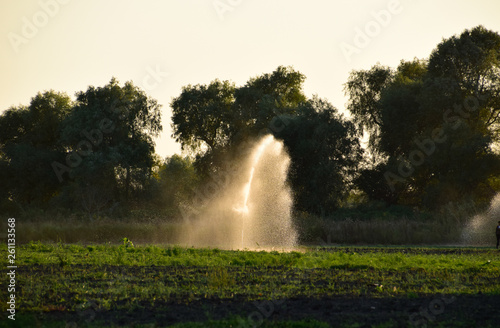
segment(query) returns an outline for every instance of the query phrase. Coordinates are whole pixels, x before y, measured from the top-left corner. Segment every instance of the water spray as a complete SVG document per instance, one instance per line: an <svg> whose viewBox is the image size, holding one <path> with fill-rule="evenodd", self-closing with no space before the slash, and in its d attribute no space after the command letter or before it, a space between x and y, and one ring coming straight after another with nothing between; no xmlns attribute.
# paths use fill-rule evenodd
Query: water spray
<svg viewBox="0 0 500 328"><path fill-rule="evenodd" d="M287 182L287 178L290 159L283 146L282 142L275 139L271 134L259 140L251 149L247 158L237 160L238 171L233 174L227 174L231 177L226 184L211 197L211 201L201 208L195 220L187 225L180 244L187 243L191 246L228 248L233 249L239 248L258 249L266 248L273 249L288 249L296 246L297 240L297 232L293 226L291 213L293 204L290 187Z"/></svg>
<svg viewBox="0 0 500 328"><path fill-rule="evenodd" d="M252 167L250 169L249 177L248 182L244 185L243 190L243 206L233 208L236 212L241 213L242 226L241 231L241 249L244 249L244 238L245 216L249 215L248 201L251 189L253 179L256 165L258 165L260 159L263 153L266 148L274 139L272 135L268 135L263 139L258 147L252 155L253 157Z"/></svg>

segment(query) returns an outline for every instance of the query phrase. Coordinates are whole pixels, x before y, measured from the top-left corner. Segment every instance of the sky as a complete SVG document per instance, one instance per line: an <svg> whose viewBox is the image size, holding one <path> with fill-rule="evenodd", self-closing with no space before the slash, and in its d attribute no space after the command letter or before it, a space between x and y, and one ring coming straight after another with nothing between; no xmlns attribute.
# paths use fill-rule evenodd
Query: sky
<svg viewBox="0 0 500 328"><path fill-rule="evenodd" d="M164 131L156 143L156 152L163 157L180 152L180 146L171 137L171 100L179 95L183 86L190 84L205 84L215 79L230 80L242 86L249 78L271 72L281 65L291 66L305 75L304 92L309 97L316 95L329 101L342 112L347 101L342 88L352 70L368 69L378 63L395 68L402 59L427 58L442 40L479 25L500 33L500 0L311 0L21 0L0 0L0 113L12 106L27 105L36 94L50 89L66 93L74 99L76 91L84 91L90 86L105 86L114 76L122 83L132 81L162 105Z"/></svg>

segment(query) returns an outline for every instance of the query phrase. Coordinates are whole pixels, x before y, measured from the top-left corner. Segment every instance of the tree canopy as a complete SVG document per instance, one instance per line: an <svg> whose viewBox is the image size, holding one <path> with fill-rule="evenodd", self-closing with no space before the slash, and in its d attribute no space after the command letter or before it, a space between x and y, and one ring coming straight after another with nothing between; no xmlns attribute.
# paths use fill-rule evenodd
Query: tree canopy
<svg viewBox="0 0 500 328"><path fill-rule="evenodd" d="M479 26L447 39L440 43L427 60L402 61L396 69L376 65L372 69L352 72L344 90L349 97L348 108L353 116L353 121L361 132L365 131L370 134L369 147L378 160L360 174L357 185L374 199L433 208L451 201L458 201L471 198L477 201L489 199L495 191L493 180L500 172L500 157L493 149L498 140L499 99L500 35Z"/></svg>
<svg viewBox="0 0 500 328"><path fill-rule="evenodd" d="M128 199L130 194L145 187L155 164L154 139L162 129L160 106L129 81L122 87L113 78L107 86L97 88L90 86L87 91L78 93L74 103L66 94L49 91L36 95L27 107L12 107L0 116L0 163L2 174L1 194L4 202L12 202L21 207L35 203L44 206L61 202L73 208L82 209L92 213L122 199Z"/></svg>
<svg viewBox="0 0 500 328"><path fill-rule="evenodd" d="M354 125L343 117L336 108L326 101L316 97L299 105L294 116L290 116L287 126L275 135L283 140L291 156L291 169L290 176L296 200L296 209L301 211L320 214L331 213L338 208L353 186L352 179L357 174L357 167L362 153Z"/></svg>
<svg viewBox="0 0 500 328"><path fill-rule="evenodd" d="M61 160L64 149L60 143L60 135L64 120L70 112L73 105L71 100L67 95L55 92L51 90L43 93L38 93L31 101L29 106L11 107L0 116L0 161L2 180L0 193L5 197L22 204L35 204L45 202L55 195L60 186L51 168L51 162Z"/></svg>

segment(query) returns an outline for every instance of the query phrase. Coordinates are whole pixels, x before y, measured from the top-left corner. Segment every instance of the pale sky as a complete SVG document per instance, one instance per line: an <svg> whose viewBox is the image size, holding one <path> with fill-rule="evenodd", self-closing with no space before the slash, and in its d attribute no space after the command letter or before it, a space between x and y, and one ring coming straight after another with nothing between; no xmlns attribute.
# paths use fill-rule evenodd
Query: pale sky
<svg viewBox="0 0 500 328"><path fill-rule="evenodd" d="M189 84L208 83L216 78L231 80L241 86L251 77L271 72L280 65L291 66L306 75L305 92L309 97L314 94L327 99L341 111L345 108L346 99L343 93L343 85L352 69L368 69L376 63L396 67L401 59L426 58L441 40L480 24L491 30L500 32L500 1L496 0L376 0L163 0L0 0L0 72L0 112L14 105L27 105L39 91L52 90L65 92L73 98L76 91L85 91L89 85L104 86L114 75L122 84L131 80L162 104L164 133L157 143L156 152L162 156L180 152L180 147L171 138L171 99L179 95L182 86Z"/></svg>

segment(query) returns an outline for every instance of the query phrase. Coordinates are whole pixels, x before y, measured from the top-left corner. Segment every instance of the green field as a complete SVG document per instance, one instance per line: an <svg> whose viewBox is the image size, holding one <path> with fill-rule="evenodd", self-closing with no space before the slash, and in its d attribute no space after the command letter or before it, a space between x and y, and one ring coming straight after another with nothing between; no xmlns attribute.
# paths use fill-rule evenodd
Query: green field
<svg viewBox="0 0 500 328"><path fill-rule="evenodd" d="M309 247L290 252L242 251L185 248L174 246L138 245L126 241L121 244L65 244L29 243L17 247L16 321L7 320L6 303L2 302L1 309L4 314L1 326L34 327L160 327L173 325L177 327L449 327L500 327L500 251L492 249L468 248L376 247ZM2 286L0 293L3 301L8 297L7 288ZM8 256L5 244L1 249L3 259Z"/></svg>

